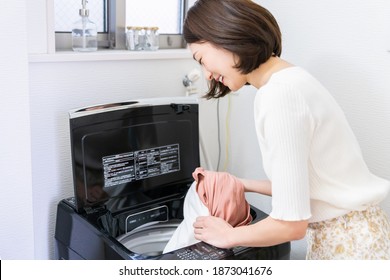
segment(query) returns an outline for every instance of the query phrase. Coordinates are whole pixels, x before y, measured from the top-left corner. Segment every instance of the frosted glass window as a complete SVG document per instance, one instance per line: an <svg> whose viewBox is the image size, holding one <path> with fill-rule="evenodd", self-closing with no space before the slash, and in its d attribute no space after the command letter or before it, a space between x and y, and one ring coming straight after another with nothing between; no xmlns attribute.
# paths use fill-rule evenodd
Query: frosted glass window
<svg viewBox="0 0 390 280"><path fill-rule="evenodd" d="M126 26L158 27L160 35L160 48L180 48L185 47L182 42L182 29L185 16L187 9L193 5L196 0L87 0L87 8L90 14L90 20L96 23L98 32L98 44L99 48L110 48L125 49L125 38L123 34ZM82 7L82 0L54 0L56 50L67 50L71 49L71 31L75 22L79 20L79 11Z"/></svg>
<svg viewBox="0 0 390 280"><path fill-rule="evenodd" d="M79 9L82 8L82 0L55 0L55 32L71 32L72 28L72 24L79 19ZM87 7L89 10L90 15L89 16L90 20L94 22L97 26L98 32L107 32L106 21L106 0L88 0Z"/></svg>
<svg viewBox="0 0 390 280"><path fill-rule="evenodd" d="M126 0L126 26L158 26L160 33L171 34L180 34L182 30L182 26L184 17L183 12L183 7L185 1L181 0ZM82 6L82 0L55 0L55 32L70 32L72 28L72 24L79 19L79 10ZM107 32L107 0L88 0L87 7L90 13L90 20L97 24L98 32ZM197 0L189 0L189 7Z"/></svg>
<svg viewBox="0 0 390 280"><path fill-rule="evenodd" d="M185 1L179 0L127 0L126 3L126 26L154 26L159 27L159 32L167 34L180 34L182 30L183 16L183 2Z"/></svg>

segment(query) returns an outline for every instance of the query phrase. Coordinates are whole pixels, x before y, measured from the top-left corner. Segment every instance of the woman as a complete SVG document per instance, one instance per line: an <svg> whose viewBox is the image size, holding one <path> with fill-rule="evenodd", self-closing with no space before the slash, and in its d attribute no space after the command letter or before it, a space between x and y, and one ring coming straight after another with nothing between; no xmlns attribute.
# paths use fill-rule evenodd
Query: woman
<svg viewBox="0 0 390 280"><path fill-rule="evenodd" d="M202 66L206 77L211 82L206 98L219 98L248 84L258 89L254 102L255 122L259 145L262 153L264 169L270 181L260 181L241 179L247 192L254 192L272 196L272 210L269 217L254 224L234 228L218 217L198 217L194 225L195 238L222 248L237 246L269 246L289 241L301 239L307 235L308 244L307 259L390 259L390 226L386 214L378 205L388 194L390 186L389 182L372 174L366 166L356 139L342 111L330 94L318 81L305 71L280 58L281 52L281 34L276 20L266 9L249 0L198 0L188 13L184 25L184 36L194 57Z"/></svg>

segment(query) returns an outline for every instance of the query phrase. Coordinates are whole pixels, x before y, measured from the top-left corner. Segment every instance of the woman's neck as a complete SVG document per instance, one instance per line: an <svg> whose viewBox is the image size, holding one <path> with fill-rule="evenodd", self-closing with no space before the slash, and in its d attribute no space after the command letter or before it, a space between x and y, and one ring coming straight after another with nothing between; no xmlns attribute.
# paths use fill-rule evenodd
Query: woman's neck
<svg viewBox="0 0 390 280"><path fill-rule="evenodd" d="M283 69L294 66L286 61L278 57L270 57L266 62L262 64L256 69L250 73L248 74L247 79L248 83L249 83L258 89L265 85L269 80L273 74Z"/></svg>

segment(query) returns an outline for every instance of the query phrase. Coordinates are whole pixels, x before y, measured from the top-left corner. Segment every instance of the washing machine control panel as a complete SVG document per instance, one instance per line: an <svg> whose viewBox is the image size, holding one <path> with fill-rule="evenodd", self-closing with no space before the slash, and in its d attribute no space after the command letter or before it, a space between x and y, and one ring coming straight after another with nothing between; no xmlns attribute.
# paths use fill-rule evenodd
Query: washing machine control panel
<svg viewBox="0 0 390 280"><path fill-rule="evenodd" d="M188 247L183 248L167 254L163 259L174 258L174 259L189 260L214 260L225 259L230 256L234 254L232 250L226 249L221 249L202 242L195 244Z"/></svg>

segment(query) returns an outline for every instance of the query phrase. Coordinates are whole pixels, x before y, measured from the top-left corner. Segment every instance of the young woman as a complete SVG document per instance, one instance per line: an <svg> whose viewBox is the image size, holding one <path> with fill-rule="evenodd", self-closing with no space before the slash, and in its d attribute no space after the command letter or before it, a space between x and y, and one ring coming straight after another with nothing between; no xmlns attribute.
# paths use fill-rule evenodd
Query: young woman
<svg viewBox="0 0 390 280"><path fill-rule="evenodd" d="M269 246L289 241L301 239L307 235L308 244L307 259L390 259L390 226L387 216L378 204L386 197L390 188L389 182L372 174L365 163L357 141L342 111L330 94L316 79L304 70L280 58L281 52L281 35L277 22L269 11L250 0L198 0L188 13L184 25L184 35L195 60L201 64L210 85L206 98L220 98L249 84L258 89L254 102L255 122L259 145L262 153L264 169L270 181L260 181L241 179L247 192L254 192L272 196L272 211L267 218L254 224L234 228L218 217L198 217L194 225L195 238L222 248L237 246Z"/></svg>

